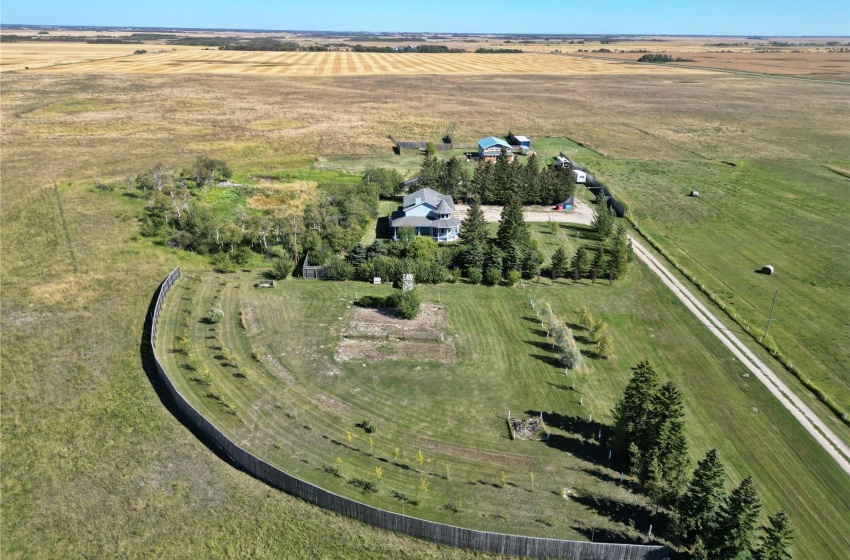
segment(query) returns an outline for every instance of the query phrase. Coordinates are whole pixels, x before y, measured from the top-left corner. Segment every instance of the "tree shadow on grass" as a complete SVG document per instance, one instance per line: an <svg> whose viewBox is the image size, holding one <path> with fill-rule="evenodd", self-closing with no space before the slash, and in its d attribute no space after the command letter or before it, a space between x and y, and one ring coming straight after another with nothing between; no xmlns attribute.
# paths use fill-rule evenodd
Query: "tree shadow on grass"
<svg viewBox="0 0 850 560"><path fill-rule="evenodd" d="M596 464L603 464L607 458L607 449L594 442L576 437L570 437L555 433L551 433L548 439L544 441L546 445L553 448L570 454L582 460Z"/></svg>
<svg viewBox="0 0 850 560"><path fill-rule="evenodd" d="M574 501L583 505L614 522L633 527L641 533L646 534L651 524L655 535L663 535L669 523L669 518L665 512L661 511L656 516L653 510L641 504L613 499L605 496L590 494L588 495L580 495L571 497ZM633 536L628 536L630 542L634 542ZM656 540L651 544L662 544Z"/></svg>
<svg viewBox="0 0 850 560"><path fill-rule="evenodd" d="M530 356L543 362L554 367L559 367L557 368L563 367L560 362L558 358L554 356L535 354L531 354Z"/></svg>
<svg viewBox="0 0 850 560"><path fill-rule="evenodd" d="M547 350L551 352L554 352L553 346L551 342L535 340L526 340L525 342L530 345L542 350ZM545 332L543 334L545 337Z"/></svg>
<svg viewBox="0 0 850 560"><path fill-rule="evenodd" d="M585 537L589 541L600 543L623 544L645 544L635 540L634 536L625 531L616 531L605 528L597 528L590 526L574 525L570 527Z"/></svg>
<svg viewBox="0 0 850 560"><path fill-rule="evenodd" d="M544 419L548 425L566 432L578 434L585 438L598 440L600 430L601 432L601 443L607 442L610 438L612 429L609 425L595 421L590 421L583 417L577 416L568 416L555 412L551 412L543 411ZM540 413L535 411L535 415Z"/></svg>

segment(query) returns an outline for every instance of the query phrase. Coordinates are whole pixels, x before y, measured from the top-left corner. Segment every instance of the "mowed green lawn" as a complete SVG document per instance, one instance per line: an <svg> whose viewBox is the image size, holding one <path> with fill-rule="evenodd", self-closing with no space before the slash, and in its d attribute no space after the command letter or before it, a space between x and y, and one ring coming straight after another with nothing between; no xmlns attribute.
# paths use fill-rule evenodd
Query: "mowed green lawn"
<svg viewBox="0 0 850 560"><path fill-rule="evenodd" d="M713 446L720 448L732 486L748 475L754 475L767 513L787 509L800 535L794 550L798 558L831 558L850 547L849 492L846 476L754 378L743 378L746 371L644 267L637 265L625 281L615 284L530 283L524 290L463 285L423 286L425 300L446 306L446 328L457 350L457 363L445 364L429 359L339 361L335 357L341 330L356 309L350 304L356 295L390 293L391 287L287 279L272 290L253 289L257 273L225 275L187 273L169 297L159 331L159 353L180 388L239 443L296 475L339 493L395 511L403 511L398 494L420 498L419 506L404 505L407 512L438 521L490 530L583 539L592 531L604 540L638 542L654 520L643 497L637 499L607 464L607 451L595 441L600 428L605 438L613 404L628 380L630 366L646 358L684 390L693 462ZM617 355L610 361L588 358L576 391L557 365L529 300L551 303L557 313L573 324L578 306L585 305L609 323ZM542 411L553 434L549 442L510 441L505 419L508 409L516 416ZM205 396L209 388L191 379L197 374L183 368L187 358L171 350L186 330L192 350L211 371L212 385L235 414L218 401ZM348 481L367 478L379 466L384 475L378 493L365 495ZM220 336L200 318L216 300L226 310ZM372 439L355 424L366 419L379 425ZM251 358L251 352L277 357L272 368ZM428 492L416 491L422 478L428 482ZM234 376L233 358L246 379ZM572 492L569 501L559 496L565 486ZM420 448L426 461L421 467L415 459ZM342 478L324 471L338 465ZM434 343L435 357L445 348ZM218 348L228 348L227 360Z"/></svg>
<svg viewBox="0 0 850 560"><path fill-rule="evenodd" d="M850 285L850 196L850 180L811 160L735 160L735 167L721 162L693 161L638 162L598 159L591 163L601 179L628 200L633 218L723 302L736 310L755 330L763 331L776 289L778 300L769 336L793 364L846 410L850 410L850 301L847 296ZM768 263L776 267L772 277L753 272ZM847 428L834 421L836 430L847 432ZM700 192L699 198L686 196L692 190ZM841 162L833 164L846 169L849 165ZM800 383L788 375L789 383Z"/></svg>

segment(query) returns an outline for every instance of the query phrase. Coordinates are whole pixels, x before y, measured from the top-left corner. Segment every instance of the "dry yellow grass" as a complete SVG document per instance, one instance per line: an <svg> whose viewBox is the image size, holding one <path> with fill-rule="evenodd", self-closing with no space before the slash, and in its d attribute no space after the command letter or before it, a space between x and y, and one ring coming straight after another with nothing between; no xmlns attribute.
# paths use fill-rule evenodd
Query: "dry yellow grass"
<svg viewBox="0 0 850 560"><path fill-rule="evenodd" d="M248 74L294 76L402 75L598 75L697 73L702 71L651 67L636 67L607 61L571 58L563 56L537 53L515 54L476 54L472 53L438 54L325 52L267 52L202 50L197 49L152 53L43 68L39 71L81 74L97 73L122 74Z"/></svg>
<svg viewBox="0 0 850 560"><path fill-rule="evenodd" d="M119 57L133 57L142 55L132 55L136 49L145 49L150 53L156 50L165 49L177 52L185 50L197 50L199 47L176 47L159 45L117 44L91 44L79 42L46 42L42 43L32 42L0 43L0 71L24 70L27 66L31 69L59 65L64 65L108 59Z"/></svg>
<svg viewBox="0 0 850 560"><path fill-rule="evenodd" d="M317 196L317 182L301 180L287 183L269 182L261 182L261 192L250 197L246 201L250 208L278 210L287 215L300 215L308 203L314 201Z"/></svg>
<svg viewBox="0 0 850 560"><path fill-rule="evenodd" d="M67 277L57 281L32 286L29 291L34 301L48 307L62 303L65 307L76 308L89 301L97 293L89 289L93 281L104 279L104 275L96 274L88 274L84 275Z"/></svg>

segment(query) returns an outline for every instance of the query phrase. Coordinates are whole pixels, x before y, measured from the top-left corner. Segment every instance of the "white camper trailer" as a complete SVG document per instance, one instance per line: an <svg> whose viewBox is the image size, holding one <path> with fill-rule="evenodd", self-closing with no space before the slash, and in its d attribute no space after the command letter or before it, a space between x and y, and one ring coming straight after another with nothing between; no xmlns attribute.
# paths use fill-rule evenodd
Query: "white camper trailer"
<svg viewBox="0 0 850 560"><path fill-rule="evenodd" d="M580 183L582 184L586 182L587 177L586 172L578 169L573 169L572 174L573 172L573 178L575 183Z"/></svg>

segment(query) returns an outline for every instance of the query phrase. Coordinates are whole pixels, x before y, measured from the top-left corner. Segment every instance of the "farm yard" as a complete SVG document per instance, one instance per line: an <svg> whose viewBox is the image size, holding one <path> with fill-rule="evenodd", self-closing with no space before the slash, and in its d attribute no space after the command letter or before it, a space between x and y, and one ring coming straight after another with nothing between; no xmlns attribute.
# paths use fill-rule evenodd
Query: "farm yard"
<svg viewBox="0 0 850 560"><path fill-rule="evenodd" d="M352 301L358 296L388 294L392 287L288 279L272 290L255 290L256 274L186 274L169 297L158 329L160 357L181 391L234 440L292 474L343 495L393 511L402 511L401 495L407 496L406 513L442 522L493 531L584 539L590 527L613 542L643 542L641 524L654 523L649 506L632 492L607 465L606 448L597 439L610 437L611 409L629 375L629 367L646 357L683 389L695 463L711 445L719 445L733 482L748 474L771 481L774 468L799 481L832 479L839 485L843 475L836 465L815 458L824 452L811 443L804 456L800 452L801 428L744 369L670 296L642 265L623 283L612 286L545 282L515 289L460 285L423 286L426 307L444 308L447 341L417 342L414 352L402 355L378 341L376 351L338 360L338 351L351 345L343 336L354 320L362 327L366 319ZM609 323L617 349L613 360L594 359L577 327L588 368L565 377L528 302L532 296L540 307L545 301L570 322L577 322L576 307L586 305ZM796 488L766 482L759 490L766 508L793 510L814 494L835 503L837 521L850 496L834 495L820 482ZM507 424L508 409L515 416L537 416L540 410L551 435L548 441L510 441ZM216 303L224 310L224 320L215 328L201 318ZM364 491L356 484L381 467L377 492ZM767 433L771 434L770 453L762 446ZM717 428L727 436L717 441ZM845 531L838 524L831 535ZM809 469L817 463L817 478ZM570 499L560 496L566 486Z"/></svg>
<svg viewBox="0 0 850 560"><path fill-rule="evenodd" d="M458 525L567 538L639 542L654 518L647 503L607 465L592 432L611 424L611 410L635 364L646 357L684 391L692 462L717 445L728 473L727 488L752 473L767 514L785 507L796 529L795 558L835 558L850 546L848 480L761 385L640 265L615 285L543 281L524 290L451 284L423 287L424 304L439 308L422 329L445 331L450 350L430 360L431 343L370 345L358 338L347 354L341 333L359 323L383 330L385 318L352 305L354 294L387 295L389 286L285 280L269 291L252 288L268 263L251 261L247 272L213 275L206 256L154 243L139 234L144 198L125 184L160 161L176 171L203 153L230 162L238 188L209 188L202 200L224 216L235 207L299 215L325 182L354 185L368 166L388 167L411 177L422 163L419 153L392 154L391 139L439 139L448 123L456 123L459 144L511 130L528 134L543 158L563 151L585 166L628 203L631 215L665 250L699 276L716 296L761 329L775 288L780 294L770 338L831 397L848 408L846 297L847 175L846 85L641 65L549 54L255 53L145 44L146 55L131 55L138 45L2 43L0 55L3 76L0 222L5 240L0 278L3 378L2 436L4 509L2 553L10 557L183 556L468 558L474 555L375 530L278 493L223 462L172 416L153 390L139 345L150 298L162 278L178 263L185 275L169 297L169 319L161 323L160 356L214 421L243 443L299 476L356 499ZM612 360L586 359L587 375L573 392L528 307L529 292L574 322L577 308L586 304L609 323L616 347ZM225 400L212 400L184 366L172 339L184 330ZM548 260L559 246L570 254L586 239L583 227L562 225L557 233L541 222L530 231ZM506 410L525 418L543 410L550 441L509 441ZM215 330L198 321L218 294L226 313L220 334L228 357L213 349ZM368 495L347 480L366 479L379 465L383 470L379 491ZM814 408L819 402L775 361L768 364ZM827 76L817 57L803 54L795 73ZM850 432L823 406L815 410L847 441ZM764 263L777 266L774 277L754 274ZM421 500L403 507L393 490ZM365 419L377 425L373 435L358 426Z"/></svg>

